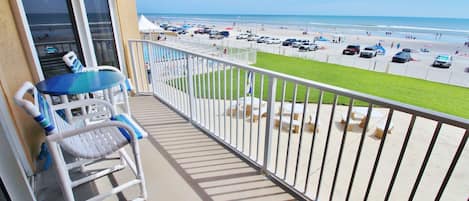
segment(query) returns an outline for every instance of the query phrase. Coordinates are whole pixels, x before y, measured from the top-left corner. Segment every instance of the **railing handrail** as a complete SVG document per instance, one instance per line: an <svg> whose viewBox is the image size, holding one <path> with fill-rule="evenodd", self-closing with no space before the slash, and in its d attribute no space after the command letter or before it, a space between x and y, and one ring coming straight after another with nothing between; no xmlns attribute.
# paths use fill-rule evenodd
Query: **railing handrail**
<svg viewBox="0 0 469 201"><path fill-rule="evenodd" d="M404 112L412 114L429 119L469 130L469 119L464 118L440 112L427 109L420 107L383 98L334 86L318 82L281 73L235 62L221 58L203 54L164 44L149 40L135 39L130 39L129 42L145 42L176 50L184 53L206 58L212 60L241 68L247 70L259 73L300 84L325 91L371 103L375 105L379 105L383 107L387 107Z"/></svg>

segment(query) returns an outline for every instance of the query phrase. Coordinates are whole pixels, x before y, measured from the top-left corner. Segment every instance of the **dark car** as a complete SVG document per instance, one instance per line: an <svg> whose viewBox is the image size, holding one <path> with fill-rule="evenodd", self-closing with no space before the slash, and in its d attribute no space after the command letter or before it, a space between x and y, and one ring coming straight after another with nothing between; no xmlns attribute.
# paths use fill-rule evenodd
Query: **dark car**
<svg viewBox="0 0 469 201"><path fill-rule="evenodd" d="M225 38L225 36L221 34L220 33L220 32L213 30L209 33L209 39L221 39Z"/></svg>
<svg viewBox="0 0 469 201"><path fill-rule="evenodd" d="M405 63L411 61L411 56L409 52L405 52L401 51L403 52L399 52L394 56L392 58L392 62L401 63Z"/></svg>
<svg viewBox="0 0 469 201"><path fill-rule="evenodd" d="M291 46L292 44L293 43L297 41L296 39L286 39L286 40L282 42L282 46Z"/></svg>
<svg viewBox="0 0 469 201"><path fill-rule="evenodd" d="M159 26L165 30L168 30L166 29L170 26L167 24L162 24Z"/></svg>
<svg viewBox="0 0 469 201"><path fill-rule="evenodd" d="M227 31L222 31L218 32L218 34L223 35L225 37L229 37L229 32Z"/></svg>
<svg viewBox="0 0 469 201"><path fill-rule="evenodd" d="M343 50L342 54L347 55L352 55L359 54L360 52L360 46L358 45L349 45Z"/></svg>
<svg viewBox="0 0 469 201"><path fill-rule="evenodd" d="M410 53L413 51L409 48L404 48L403 47L402 52L406 52Z"/></svg>
<svg viewBox="0 0 469 201"><path fill-rule="evenodd" d="M193 32L196 34L206 34L210 33L211 29L212 28L206 27L199 29Z"/></svg>

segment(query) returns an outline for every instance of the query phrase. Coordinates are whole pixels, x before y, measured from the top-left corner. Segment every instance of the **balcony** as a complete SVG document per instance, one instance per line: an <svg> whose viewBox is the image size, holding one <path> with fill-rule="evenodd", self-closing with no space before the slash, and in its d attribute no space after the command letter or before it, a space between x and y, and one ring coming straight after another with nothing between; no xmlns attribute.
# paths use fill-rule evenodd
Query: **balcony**
<svg viewBox="0 0 469 201"><path fill-rule="evenodd" d="M150 200L384 200L466 200L469 186L468 162L466 142L469 135L469 121L464 119L376 97L241 64L235 62L145 40L130 40L133 73L131 77L136 83L137 96L131 99L132 115L151 135L141 142L142 158ZM78 190L84 198L111 185L129 173L122 171L109 178L103 178L90 186L83 186ZM60 192L48 187L47 192ZM129 190L121 199L133 193Z"/></svg>

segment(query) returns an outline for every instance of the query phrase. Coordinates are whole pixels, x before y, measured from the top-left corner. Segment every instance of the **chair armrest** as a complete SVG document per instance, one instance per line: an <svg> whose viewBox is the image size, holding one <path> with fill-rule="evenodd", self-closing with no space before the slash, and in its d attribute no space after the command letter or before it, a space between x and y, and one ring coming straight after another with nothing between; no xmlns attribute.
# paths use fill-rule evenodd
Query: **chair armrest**
<svg viewBox="0 0 469 201"><path fill-rule="evenodd" d="M103 122L89 125L85 127L71 130L59 133L57 133L47 136L47 140L52 141L58 141L77 135L94 130L95 130L108 127L124 128L130 135L131 139L131 143L136 143L138 140L137 136L133 129L129 126L124 123L116 121L105 121L107 122Z"/></svg>
<svg viewBox="0 0 469 201"><path fill-rule="evenodd" d="M69 109L78 108L86 106L99 105L106 107L110 111L112 116L115 116L116 113L113 107L110 103L103 100L97 99L83 99L85 100L73 101L71 102L54 105L53 104L52 108L54 111L64 109Z"/></svg>
<svg viewBox="0 0 469 201"><path fill-rule="evenodd" d="M108 66L105 65L101 66L97 66L96 69L101 70L107 70L121 73L121 71L117 68L113 66Z"/></svg>

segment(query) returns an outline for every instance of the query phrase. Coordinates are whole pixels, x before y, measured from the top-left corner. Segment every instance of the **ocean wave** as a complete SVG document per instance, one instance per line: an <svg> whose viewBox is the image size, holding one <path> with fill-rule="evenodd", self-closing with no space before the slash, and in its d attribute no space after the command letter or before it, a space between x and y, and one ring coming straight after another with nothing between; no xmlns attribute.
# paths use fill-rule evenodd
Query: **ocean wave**
<svg viewBox="0 0 469 201"><path fill-rule="evenodd" d="M469 30L449 29L442 28L426 27L411 26L393 25L369 25L349 24L341 24L327 23L311 22L308 24L314 25L325 26L346 27L350 27L371 28L375 28L390 29L411 30L427 31L444 32L467 33L469 33Z"/></svg>

